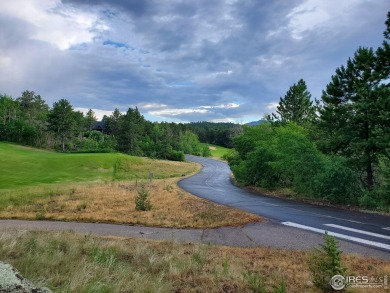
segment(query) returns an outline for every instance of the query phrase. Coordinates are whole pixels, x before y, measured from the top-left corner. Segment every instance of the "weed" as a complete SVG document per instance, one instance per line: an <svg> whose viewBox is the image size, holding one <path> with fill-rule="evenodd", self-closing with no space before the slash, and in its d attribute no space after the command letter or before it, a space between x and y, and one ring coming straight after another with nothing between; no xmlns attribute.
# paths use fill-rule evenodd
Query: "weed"
<svg viewBox="0 0 390 293"><path fill-rule="evenodd" d="M279 286L274 289L273 293L287 293L286 283L284 279L283 279L280 284Z"/></svg>
<svg viewBox="0 0 390 293"><path fill-rule="evenodd" d="M45 220L46 218L45 212L41 211L41 212L36 213L35 219L38 220Z"/></svg>
<svg viewBox="0 0 390 293"><path fill-rule="evenodd" d="M85 201L81 202L78 206L77 204L77 209L78 211L85 210L87 207L87 203Z"/></svg>
<svg viewBox="0 0 390 293"><path fill-rule="evenodd" d="M94 246L90 249L89 254L90 258L94 261L99 264L107 265L109 267L113 266L117 261L118 257L117 258L118 253L116 249L114 248L110 248L110 247L105 249L97 246Z"/></svg>
<svg viewBox="0 0 390 293"><path fill-rule="evenodd" d="M226 255L223 261L223 272L226 276L228 273L230 264L229 266L229 263L227 258Z"/></svg>
<svg viewBox="0 0 390 293"><path fill-rule="evenodd" d="M243 274L244 281L246 281L253 293L266 293L266 288L263 277L259 272L255 272L253 273L249 271L245 272Z"/></svg>
<svg viewBox="0 0 390 293"><path fill-rule="evenodd" d="M37 238L33 236L29 239L28 240L25 245L26 252L27 251L31 253L35 253L38 247L38 243Z"/></svg>
<svg viewBox="0 0 390 293"><path fill-rule="evenodd" d="M206 258L204 254L200 251L195 251L192 255L192 259L195 264L196 267L198 271L201 271L203 268L206 262Z"/></svg>
<svg viewBox="0 0 390 293"><path fill-rule="evenodd" d="M173 186L170 184L166 184L163 189L164 190L168 191L169 192L173 190Z"/></svg>

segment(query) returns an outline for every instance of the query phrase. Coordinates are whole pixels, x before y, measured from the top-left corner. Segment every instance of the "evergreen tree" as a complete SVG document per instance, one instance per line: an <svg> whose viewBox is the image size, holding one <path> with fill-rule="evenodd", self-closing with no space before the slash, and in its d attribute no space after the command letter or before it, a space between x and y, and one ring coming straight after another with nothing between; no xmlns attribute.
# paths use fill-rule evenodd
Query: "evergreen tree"
<svg viewBox="0 0 390 293"><path fill-rule="evenodd" d="M111 135L116 139L118 138L122 130L121 124L122 116L123 116L120 112L118 108L116 108L113 112L111 116L107 117L106 115L103 119L106 125L106 132L110 135Z"/></svg>
<svg viewBox="0 0 390 293"><path fill-rule="evenodd" d="M118 141L119 150L126 153L134 155L143 155L140 145L141 145L141 135L143 134L145 121L143 116L140 113L137 108L133 109L129 108L126 114L121 117L120 121L121 129L121 133L119 134Z"/></svg>
<svg viewBox="0 0 390 293"><path fill-rule="evenodd" d="M91 131L93 127L97 121L97 119L95 115L95 112L91 109L89 109L85 116L85 121L86 127L88 131Z"/></svg>
<svg viewBox="0 0 390 293"><path fill-rule="evenodd" d="M323 105L321 110L320 127L325 130L324 145L325 150L332 153L345 155L350 158L351 163L365 174L363 181L370 191L375 184L374 169L378 162L379 155L386 154L386 150L389 146L390 136L390 122L389 118L390 108L390 89L388 81L389 76L388 63L390 59L388 44L375 52L370 48L359 48L356 52L353 59L349 59L346 67L342 66L336 70L336 74L332 76L332 80L327 86L322 96Z"/></svg>
<svg viewBox="0 0 390 293"><path fill-rule="evenodd" d="M301 125L312 119L315 115L315 107L310 99L311 95L307 89L306 83L302 78L297 83L290 87L284 98L280 98L280 100L276 113L272 113L272 116L267 117L272 121L276 121L281 123L294 122Z"/></svg>
<svg viewBox="0 0 390 293"><path fill-rule="evenodd" d="M34 91L30 91L26 90L21 94L23 95L16 100L19 103L22 116L29 124L33 125L38 124L38 125L42 123L42 121L46 120L46 116L49 110L49 107L41 97L40 95L36 95Z"/></svg>
<svg viewBox="0 0 390 293"><path fill-rule="evenodd" d="M49 113L48 118L49 128L57 134L60 138L62 151L65 151L65 142L68 137L73 131L75 122L74 120L75 116L73 110L73 108L69 101L65 99L61 99L53 104L53 107Z"/></svg>

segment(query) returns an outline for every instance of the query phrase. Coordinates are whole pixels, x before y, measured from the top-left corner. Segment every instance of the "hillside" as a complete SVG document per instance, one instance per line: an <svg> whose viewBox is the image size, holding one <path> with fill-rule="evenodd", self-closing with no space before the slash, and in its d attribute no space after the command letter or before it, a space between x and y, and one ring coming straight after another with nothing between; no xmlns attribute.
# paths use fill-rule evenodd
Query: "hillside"
<svg viewBox="0 0 390 293"><path fill-rule="evenodd" d="M70 154L58 153L17 145L9 143L0 142L0 164L2 171L0 174L0 189L7 189L28 186L34 186L44 184L67 182L100 181L110 181L114 179L140 179L149 177L149 172L154 172L154 178L167 178L179 176L193 172L195 167L191 164L135 157L117 153Z"/></svg>
<svg viewBox="0 0 390 293"><path fill-rule="evenodd" d="M245 125L250 126L255 126L260 124L265 123L268 121L264 119L260 119L262 120L254 121L250 122L245 124Z"/></svg>

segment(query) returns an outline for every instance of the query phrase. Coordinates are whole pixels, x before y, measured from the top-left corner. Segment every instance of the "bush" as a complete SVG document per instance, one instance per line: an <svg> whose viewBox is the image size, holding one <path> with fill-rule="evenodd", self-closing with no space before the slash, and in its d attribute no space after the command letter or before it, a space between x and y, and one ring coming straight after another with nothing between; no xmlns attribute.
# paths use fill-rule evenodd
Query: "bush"
<svg viewBox="0 0 390 293"><path fill-rule="evenodd" d="M272 150L275 156L275 161L268 163L272 166L274 173L279 174L279 184L283 187L290 187L298 193L311 196L313 191L311 178L317 174L321 169L323 158L321 154L314 143L310 141L306 130L302 127L292 123L276 128Z"/></svg>
<svg viewBox="0 0 390 293"><path fill-rule="evenodd" d="M202 157L210 157L211 155L210 147L208 145L204 145L202 148Z"/></svg>
<svg viewBox="0 0 390 293"><path fill-rule="evenodd" d="M377 186L372 190L370 191L365 191L361 197L359 199L359 204L364 207L374 209L378 209L384 211L390 211L390 191L387 186L381 185Z"/></svg>
<svg viewBox="0 0 390 293"><path fill-rule="evenodd" d="M229 165L236 165L238 164L240 160L239 153L234 149L229 149L221 158L229 163Z"/></svg>
<svg viewBox="0 0 390 293"><path fill-rule="evenodd" d="M169 154L169 155L168 159L174 161L185 161L185 156L183 151L179 151L171 150Z"/></svg>
<svg viewBox="0 0 390 293"><path fill-rule="evenodd" d="M389 155L380 158L379 163L379 167L377 171L377 179L375 187L370 191L366 191L362 197L359 200L360 205L370 208L377 208L386 211L390 211L390 160Z"/></svg>
<svg viewBox="0 0 390 293"><path fill-rule="evenodd" d="M338 246L338 242L334 237L329 235L325 231L324 239L324 243L319 245L321 246L315 250L309 258L308 261L309 268L312 278L313 284L324 292L332 291L330 284L331 278L335 275L344 275L346 271L342 264L341 259L341 252Z"/></svg>
<svg viewBox="0 0 390 293"><path fill-rule="evenodd" d="M141 184L141 185L138 191L138 194L135 199L135 209L138 211L147 211L151 210L152 206L152 205L149 198L149 193L144 184Z"/></svg>
<svg viewBox="0 0 390 293"><path fill-rule="evenodd" d="M314 194L318 197L328 200L333 203L348 204L356 204L362 192L361 188L360 188L357 174L351 169L347 165L346 159L341 157L329 157L324 160L322 170L312 179Z"/></svg>

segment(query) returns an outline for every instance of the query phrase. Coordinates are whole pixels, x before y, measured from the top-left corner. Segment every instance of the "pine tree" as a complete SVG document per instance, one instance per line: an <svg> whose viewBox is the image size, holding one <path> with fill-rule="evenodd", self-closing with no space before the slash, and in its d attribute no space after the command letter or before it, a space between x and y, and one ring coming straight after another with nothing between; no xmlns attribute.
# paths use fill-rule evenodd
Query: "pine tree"
<svg viewBox="0 0 390 293"><path fill-rule="evenodd" d="M85 116L85 125L87 130L90 131L91 131L95 124L97 120L96 115L95 117L95 112L91 109L89 109Z"/></svg>
<svg viewBox="0 0 390 293"><path fill-rule="evenodd" d="M52 105L54 106L49 113L48 118L49 128L56 133L57 133L61 140L61 145L62 151L65 151L65 142L67 138L73 131L75 123L75 117L72 106L67 99L62 99Z"/></svg>
<svg viewBox="0 0 390 293"><path fill-rule="evenodd" d="M315 107L310 99L311 95L307 89L306 83L302 78L297 83L290 87L284 98L280 98L280 100L276 113L272 113L272 116L268 116L272 121L276 121L281 123L294 122L300 125L304 124L314 118L315 114Z"/></svg>
<svg viewBox="0 0 390 293"><path fill-rule="evenodd" d="M372 48L359 48L355 53L353 59L348 60L346 67L342 66L336 70L336 74L332 76L332 80L327 86L322 95L323 106L321 110L320 127L325 130L324 149L328 152L347 156L352 164L364 174L363 182L369 191L373 189L375 182L375 176L374 171L380 155L386 155L386 148L389 148L390 134L390 99L389 72L390 52L388 43L385 41L382 47L375 52Z"/></svg>

